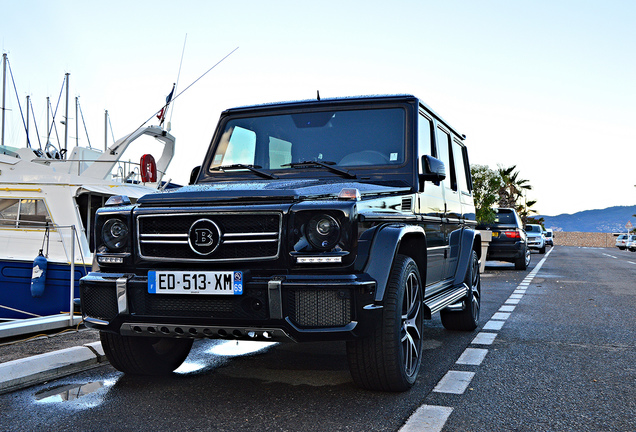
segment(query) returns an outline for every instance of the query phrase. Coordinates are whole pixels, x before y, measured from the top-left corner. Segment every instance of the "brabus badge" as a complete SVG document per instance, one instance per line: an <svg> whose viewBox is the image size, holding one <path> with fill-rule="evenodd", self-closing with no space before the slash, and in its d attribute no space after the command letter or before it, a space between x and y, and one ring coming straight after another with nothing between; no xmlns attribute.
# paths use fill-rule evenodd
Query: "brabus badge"
<svg viewBox="0 0 636 432"><path fill-rule="evenodd" d="M196 253L200 255L208 255L214 252L218 247L220 243L221 233L219 227L212 220L206 219L199 219L191 225L188 234L188 242L191 249Z"/></svg>

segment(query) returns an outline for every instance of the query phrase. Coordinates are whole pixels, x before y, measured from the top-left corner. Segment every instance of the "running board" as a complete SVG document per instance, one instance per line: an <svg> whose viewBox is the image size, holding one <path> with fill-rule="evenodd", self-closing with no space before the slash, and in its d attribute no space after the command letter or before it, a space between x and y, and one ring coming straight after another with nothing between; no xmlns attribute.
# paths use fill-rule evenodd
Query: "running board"
<svg viewBox="0 0 636 432"><path fill-rule="evenodd" d="M431 298L424 301L424 319L431 319L432 315L440 311L448 306L453 305L458 302L466 296L467 296L469 289L466 284L462 284L461 286L453 288L449 291L446 291L434 296Z"/></svg>

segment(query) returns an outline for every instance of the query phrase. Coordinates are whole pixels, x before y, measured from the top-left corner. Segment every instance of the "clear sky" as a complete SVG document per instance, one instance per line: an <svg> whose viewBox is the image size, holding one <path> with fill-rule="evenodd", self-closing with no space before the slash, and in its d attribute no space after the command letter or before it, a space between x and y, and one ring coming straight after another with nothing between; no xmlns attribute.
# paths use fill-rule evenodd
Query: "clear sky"
<svg viewBox="0 0 636 432"><path fill-rule="evenodd" d="M0 0L0 40L2 51L8 54L22 107L30 94L40 134L46 129L46 96L56 105L65 73L69 71L71 101L78 95L92 146L104 148L104 110L108 110L116 139L128 134L160 108L177 77L186 34L185 52L177 94L236 47L240 48L174 102L171 133L177 137L177 151L169 172L174 181L186 183L191 169L202 161L222 109L256 103L314 98L318 89L322 98L368 94L411 93L421 98L466 136L472 164L515 166L534 187L527 197L538 201L534 208L541 214L552 215L636 203L636 0L440 1L249 1L90 1ZM12 86L8 83L6 144L23 145L26 140ZM74 105L69 110L74 145ZM80 124L80 145L88 145Z"/></svg>

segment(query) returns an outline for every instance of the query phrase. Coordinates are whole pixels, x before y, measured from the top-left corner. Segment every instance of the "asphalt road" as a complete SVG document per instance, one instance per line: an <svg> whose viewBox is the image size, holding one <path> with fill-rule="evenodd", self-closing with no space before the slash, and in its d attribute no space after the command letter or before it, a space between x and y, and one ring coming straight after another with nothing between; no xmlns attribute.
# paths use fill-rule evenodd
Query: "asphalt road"
<svg viewBox="0 0 636 432"><path fill-rule="evenodd" d="M544 255L533 254L531 267L526 271L515 271L511 264L489 263L482 281L482 317L479 330L469 333L444 331L438 317L426 323L426 341L421 376L411 391L397 394L363 391L354 386L348 373L343 343L258 345L239 342L199 341L183 367L169 378L153 379L125 376L106 365L53 382L0 396L0 431L56 430L61 431L151 430L274 431L402 431L636 431L636 254L617 249L554 248L536 273L535 268Z"/></svg>

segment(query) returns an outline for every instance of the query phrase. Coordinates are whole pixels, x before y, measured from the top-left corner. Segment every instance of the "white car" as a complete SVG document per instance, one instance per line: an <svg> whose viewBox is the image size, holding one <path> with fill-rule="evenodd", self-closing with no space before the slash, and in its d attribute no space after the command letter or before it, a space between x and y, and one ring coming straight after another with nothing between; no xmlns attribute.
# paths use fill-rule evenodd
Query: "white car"
<svg viewBox="0 0 636 432"><path fill-rule="evenodd" d="M553 246L554 244L554 239L553 230L551 229L547 229L543 232L545 239L546 246L547 245Z"/></svg>
<svg viewBox="0 0 636 432"><path fill-rule="evenodd" d="M617 238L615 246L619 248L620 250L624 250L628 248L628 243L632 241L636 241L636 235L624 234L620 234Z"/></svg>
<svg viewBox="0 0 636 432"><path fill-rule="evenodd" d="M543 234L543 229L541 225L535 224L527 224L525 228L527 235L527 241L529 249L537 249L541 253L545 253L546 249L546 245L545 238Z"/></svg>
<svg viewBox="0 0 636 432"><path fill-rule="evenodd" d="M625 249L630 250L628 251L636 252L636 235L627 235L627 239L625 245Z"/></svg>

